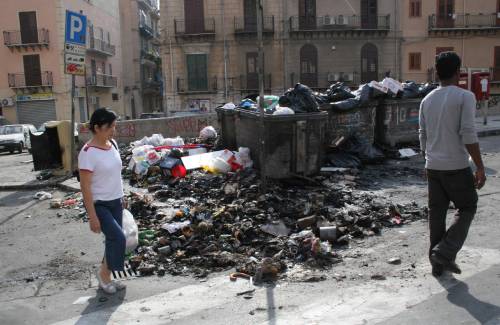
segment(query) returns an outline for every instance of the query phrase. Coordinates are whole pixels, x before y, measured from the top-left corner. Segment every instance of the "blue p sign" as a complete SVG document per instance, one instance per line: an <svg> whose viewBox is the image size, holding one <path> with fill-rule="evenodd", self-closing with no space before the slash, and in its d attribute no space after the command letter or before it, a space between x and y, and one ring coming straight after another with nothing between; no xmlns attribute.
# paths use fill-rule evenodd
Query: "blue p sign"
<svg viewBox="0 0 500 325"><path fill-rule="evenodd" d="M86 45L86 31L87 23L86 16L70 11L66 11L66 25L65 42L70 43L82 45Z"/></svg>

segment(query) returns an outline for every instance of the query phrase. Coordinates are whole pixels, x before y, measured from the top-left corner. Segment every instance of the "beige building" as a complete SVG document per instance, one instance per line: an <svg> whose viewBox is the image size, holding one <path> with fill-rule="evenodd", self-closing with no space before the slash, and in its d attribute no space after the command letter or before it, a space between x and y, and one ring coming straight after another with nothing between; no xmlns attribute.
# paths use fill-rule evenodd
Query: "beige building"
<svg viewBox="0 0 500 325"><path fill-rule="evenodd" d="M264 33L265 69L264 73L266 93L279 94L296 83L301 82L319 90L327 88L331 83L341 80L353 86L362 82L380 79L387 74L400 78L400 43L398 19L400 1L388 0L329 1L325 0L278 1L264 1ZM181 110L208 111L227 100L238 101L249 94L256 93L258 88L257 65L256 0L231 1L172 0L161 2L161 17L164 30L163 65L166 81L166 104L170 113Z"/></svg>
<svg viewBox="0 0 500 325"><path fill-rule="evenodd" d="M401 15L401 25L403 41L402 56L403 78L422 82L435 79L434 67L435 55L443 51L453 50L462 57L464 72L490 72L492 82L491 92L500 94L500 0L428 0L404 0ZM464 81L470 83L470 79L466 77Z"/></svg>
<svg viewBox="0 0 500 325"><path fill-rule="evenodd" d="M149 113L163 110L163 87L164 83L162 75L160 51L160 31L159 22L160 18L157 0L120 0L120 7L123 71L124 109L127 117L136 118L143 113Z"/></svg>
<svg viewBox="0 0 500 325"><path fill-rule="evenodd" d="M26 0L3 0L0 15L0 24L3 34L4 44L0 49L0 76L0 96L2 107L2 113L10 123L31 123L37 126L48 120L69 119L71 110L71 76L64 74L64 48L65 14L66 10L80 12L88 17L86 64L86 77L76 77L76 93L75 104L77 121L86 121L95 108L107 106L122 114L122 94L121 80L122 68L120 38L120 22L118 0L48 0L44 1Z"/></svg>

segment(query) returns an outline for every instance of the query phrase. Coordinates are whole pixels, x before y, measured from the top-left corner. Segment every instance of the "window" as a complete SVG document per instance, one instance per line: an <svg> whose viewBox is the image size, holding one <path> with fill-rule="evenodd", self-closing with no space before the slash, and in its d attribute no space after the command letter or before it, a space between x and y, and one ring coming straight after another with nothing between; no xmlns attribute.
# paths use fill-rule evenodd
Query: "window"
<svg viewBox="0 0 500 325"><path fill-rule="evenodd" d="M42 86L42 76L40 64L40 57L37 53L37 55L23 55L23 61L25 81L25 86Z"/></svg>
<svg viewBox="0 0 500 325"><path fill-rule="evenodd" d="M500 46L496 46L494 49L494 61L493 76L493 80L496 81L500 81Z"/></svg>
<svg viewBox="0 0 500 325"><path fill-rule="evenodd" d="M191 91L204 91L208 90L207 65L207 54L188 54L187 57L188 83L188 89Z"/></svg>
<svg viewBox="0 0 500 325"><path fill-rule="evenodd" d="M29 12L19 12L20 31L21 35L21 39L23 44L33 44L38 43L38 35L37 26L36 11L31 11Z"/></svg>
<svg viewBox="0 0 500 325"><path fill-rule="evenodd" d="M421 17L422 13L422 5L421 0L410 0L410 11L409 16L412 17Z"/></svg>
<svg viewBox="0 0 500 325"><path fill-rule="evenodd" d="M409 70L421 70L421 53L410 53L409 56Z"/></svg>
<svg viewBox="0 0 500 325"><path fill-rule="evenodd" d="M107 36L107 43L110 44L111 44L110 32L108 31L106 32Z"/></svg>
<svg viewBox="0 0 500 325"><path fill-rule="evenodd" d="M114 101L118 101L119 99L119 95L116 93L112 93L112 100Z"/></svg>

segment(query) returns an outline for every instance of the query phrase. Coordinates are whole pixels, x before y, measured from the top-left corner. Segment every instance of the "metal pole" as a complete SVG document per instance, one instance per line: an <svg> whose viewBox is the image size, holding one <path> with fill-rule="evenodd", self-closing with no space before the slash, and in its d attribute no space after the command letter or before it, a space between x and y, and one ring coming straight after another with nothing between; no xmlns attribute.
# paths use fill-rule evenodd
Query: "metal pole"
<svg viewBox="0 0 500 325"><path fill-rule="evenodd" d="M226 104L228 101L228 90L227 65L227 41L226 37L225 18L225 13L224 0L221 0L222 16L223 37L223 43L224 49L223 53L224 57L224 100Z"/></svg>
<svg viewBox="0 0 500 325"><path fill-rule="evenodd" d="M482 102L482 106L483 120L483 124L486 125L488 124L488 101L487 99L483 99Z"/></svg>
<svg viewBox="0 0 500 325"><path fill-rule="evenodd" d="M266 192L267 186L266 176L265 171L265 161L266 157L265 150L265 136L266 132L264 122L264 57L263 34L263 0L257 0L257 25L259 62L258 66L259 88L259 99L260 121L260 138L261 144L260 161L261 183L261 191L262 193Z"/></svg>
<svg viewBox="0 0 500 325"><path fill-rule="evenodd" d="M84 72L85 70L84 80L85 86L86 106L87 114L86 118L86 122L90 120L90 115L89 100L89 96L87 80L87 70L86 66Z"/></svg>
<svg viewBox="0 0 500 325"><path fill-rule="evenodd" d="M75 113L75 106L74 102L75 94L75 75L72 75L72 79L71 100L71 122L69 130L70 140L70 169L71 174L74 170L74 156L75 146L74 135Z"/></svg>

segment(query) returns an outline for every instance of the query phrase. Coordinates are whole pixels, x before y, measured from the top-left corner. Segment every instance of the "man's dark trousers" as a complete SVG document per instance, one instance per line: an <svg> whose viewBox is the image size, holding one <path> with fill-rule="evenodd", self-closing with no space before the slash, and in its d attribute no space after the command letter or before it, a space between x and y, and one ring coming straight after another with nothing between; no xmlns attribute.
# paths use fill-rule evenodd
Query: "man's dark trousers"
<svg viewBox="0 0 500 325"><path fill-rule="evenodd" d="M478 196L475 187L474 177L471 168L449 171L431 170L427 169L429 208L430 248L430 255L434 252L440 255L450 261L454 261L458 253L466 240L469 229L477 209ZM449 208L450 200L454 205L457 210L453 224L446 231L446 216Z"/></svg>

